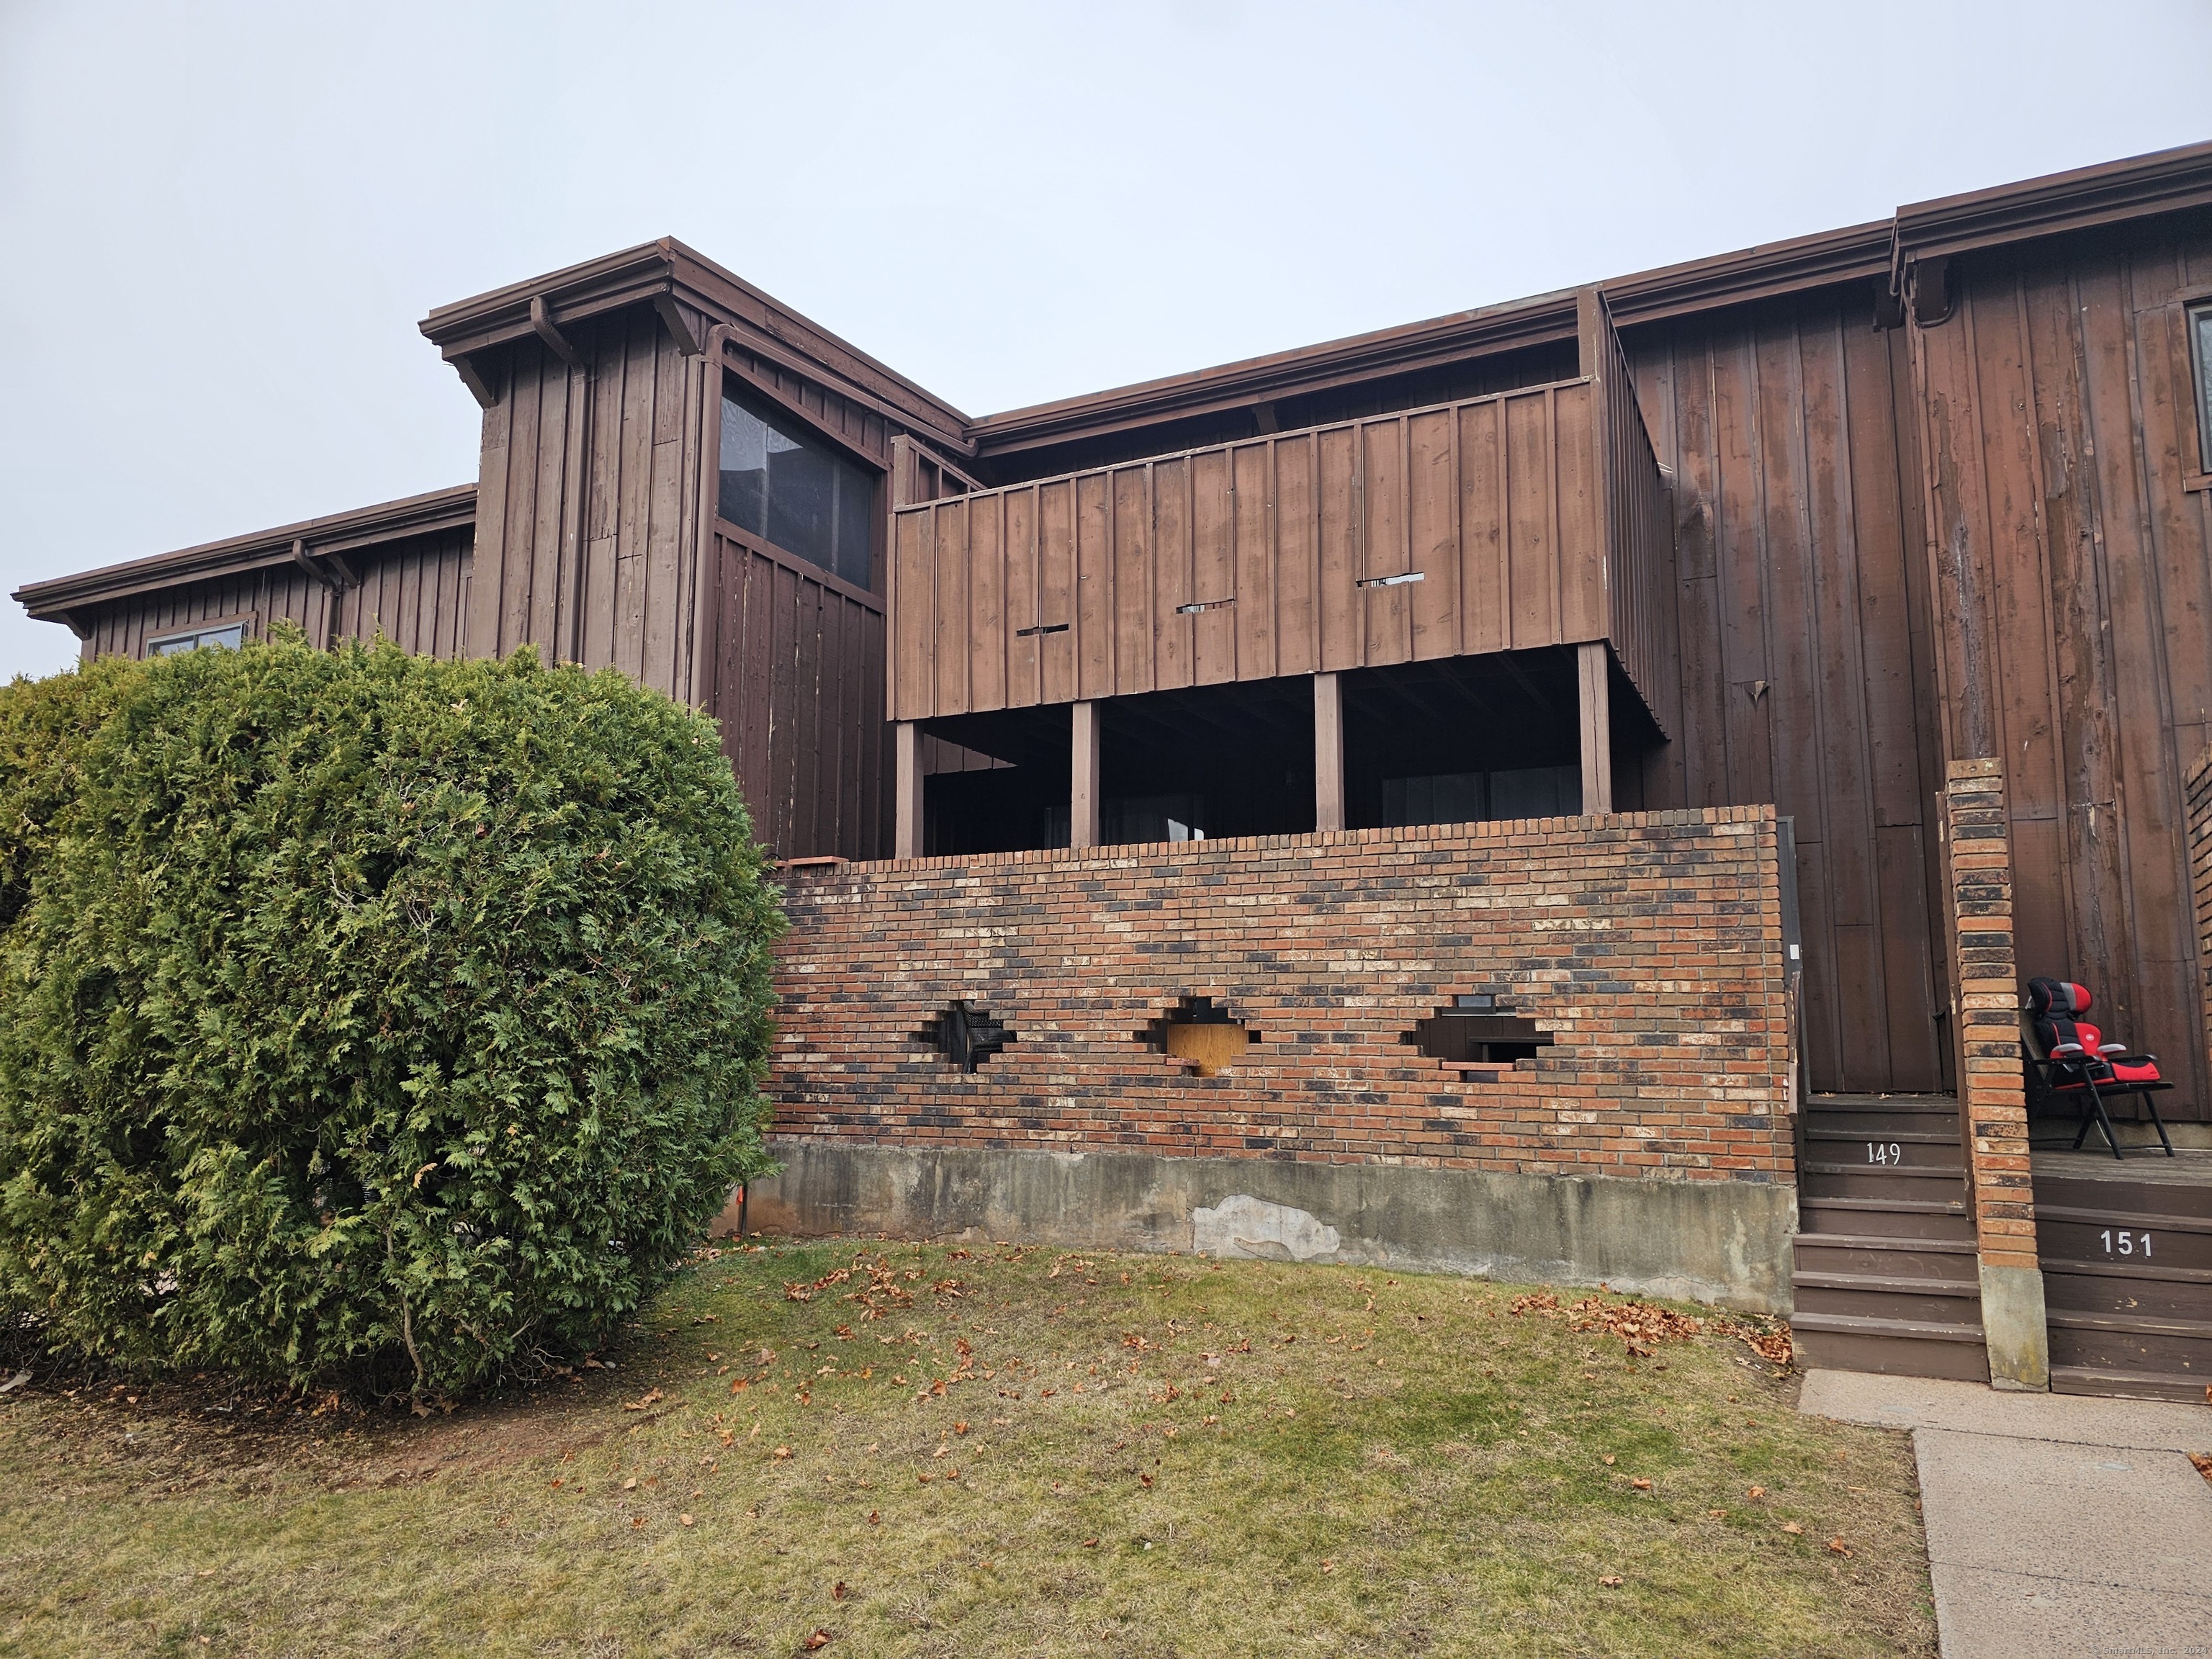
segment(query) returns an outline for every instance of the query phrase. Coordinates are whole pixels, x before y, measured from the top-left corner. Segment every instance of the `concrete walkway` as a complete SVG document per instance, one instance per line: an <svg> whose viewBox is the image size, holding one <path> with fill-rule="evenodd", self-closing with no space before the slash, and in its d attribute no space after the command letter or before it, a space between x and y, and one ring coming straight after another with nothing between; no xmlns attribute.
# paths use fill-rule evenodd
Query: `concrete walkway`
<svg viewBox="0 0 2212 1659"><path fill-rule="evenodd" d="M2160 1656L2166 1659L2212 1659L2212 1488L2183 1454L2212 1451L2212 1409L2192 1405L1998 1392L1977 1383L1813 1370L1804 1378L1799 1410L1844 1421L1913 1431L1943 1659L2073 1659L2073 1656Z"/></svg>

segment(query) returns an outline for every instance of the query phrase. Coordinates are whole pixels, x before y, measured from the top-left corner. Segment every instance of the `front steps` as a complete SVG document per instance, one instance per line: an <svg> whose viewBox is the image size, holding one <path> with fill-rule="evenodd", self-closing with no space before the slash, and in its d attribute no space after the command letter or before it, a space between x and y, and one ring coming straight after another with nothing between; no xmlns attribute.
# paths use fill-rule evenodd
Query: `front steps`
<svg viewBox="0 0 2212 1659"><path fill-rule="evenodd" d="M2039 1243L2045 1285L2054 1391L2212 1402L2212 1152L2191 1149L2173 1158L2133 1150L2123 1162L2105 1152L2037 1152L2033 1162Z"/></svg>
<svg viewBox="0 0 2212 1659"><path fill-rule="evenodd" d="M1951 1096L1814 1096L1807 1104L1800 1167L1801 1231L1796 1240L1792 1327L1802 1362L1808 1366L1982 1381L1988 1379L1972 1218L1968 1206L1956 1099Z"/></svg>

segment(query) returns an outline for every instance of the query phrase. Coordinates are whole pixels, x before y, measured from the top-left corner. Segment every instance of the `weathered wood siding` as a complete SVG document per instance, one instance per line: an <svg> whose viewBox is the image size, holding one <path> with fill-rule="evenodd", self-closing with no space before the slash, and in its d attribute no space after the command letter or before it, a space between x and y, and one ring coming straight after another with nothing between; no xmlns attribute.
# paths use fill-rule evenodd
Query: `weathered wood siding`
<svg viewBox="0 0 2212 1659"><path fill-rule="evenodd" d="M1596 386L1584 380L1198 450L897 509L893 536L893 715L903 720L1607 638L1610 620L1597 497L1605 480L1596 436ZM1364 588L1366 580L1413 572L1420 581Z"/></svg>
<svg viewBox="0 0 2212 1659"><path fill-rule="evenodd" d="M466 619L472 577L471 532L460 529L356 555L350 559L362 583L338 596L331 623L331 637L386 638L411 653L453 659L467 654Z"/></svg>
<svg viewBox="0 0 2212 1659"><path fill-rule="evenodd" d="M887 856L890 842L890 795L884 784L889 729L884 718L884 625L882 602L806 562L718 533L709 583L716 597L709 710L716 718L760 839L780 857L836 854L855 860Z"/></svg>
<svg viewBox="0 0 2212 1659"><path fill-rule="evenodd" d="M2004 760L2015 877L2016 953L2021 973L2078 979L2095 992L2101 1027L2160 1058L2178 1084L2169 1116L2211 1116L2198 988L2205 966L2195 928L2187 861L2183 766L2212 738L2212 495L2185 487L2198 464L2183 301L2212 292L2212 220L2201 212L1966 257L1954 266L1949 316L1909 330L1923 401L1947 745L1956 757Z"/></svg>
<svg viewBox="0 0 2212 1659"><path fill-rule="evenodd" d="M1948 1000L1932 893L1936 852L1930 818L1942 772L1929 652L1924 545L1909 371L1902 335L1873 331L1870 290L1862 283L1628 329L1623 337L1661 458L1672 468L1675 570L1672 624L1679 643L1670 744L1650 757L1645 804L1705 806L1771 802L1795 820L1806 977L1806 1060L1814 1089L1917 1091L1945 1087L1948 1045L1940 1018Z"/></svg>
<svg viewBox="0 0 2212 1659"><path fill-rule="evenodd" d="M706 371L699 358L684 356L652 311L640 307L577 327L571 339L585 363L573 367L532 338L508 346L500 398L484 413L476 548L467 635L471 653L500 656L527 642L552 658L594 668L611 665L650 686L690 702L702 701L705 688L697 683L699 521Z"/></svg>
<svg viewBox="0 0 2212 1659"><path fill-rule="evenodd" d="M556 659L614 667L714 715L762 840L779 856L875 856L887 843L881 601L798 559L781 556L714 519L720 402L726 373L738 373L769 396L860 453L887 465L890 433L884 416L719 335L705 356L685 356L653 311L640 307L574 329L569 339L585 362L574 367L533 339L512 345L499 400L485 416L476 565L467 635L470 651L489 655L532 642Z"/></svg>
<svg viewBox="0 0 2212 1659"><path fill-rule="evenodd" d="M94 613L81 653L88 659L101 653L144 657L149 641L203 623L237 617L250 618L250 636L264 639L278 623L289 621L319 645L345 637L386 637L409 652L450 658L461 654L471 567L471 532L463 528L350 550L344 557L362 580L361 587L336 592L289 562L145 593L102 606Z"/></svg>
<svg viewBox="0 0 2212 1659"><path fill-rule="evenodd" d="M149 641L203 623L241 617L251 618L250 638L265 638L270 629L280 621L292 621L319 643L327 637L330 599L326 587L289 562L148 592L102 605L85 619L88 629L80 648L83 660L111 653L143 659Z"/></svg>

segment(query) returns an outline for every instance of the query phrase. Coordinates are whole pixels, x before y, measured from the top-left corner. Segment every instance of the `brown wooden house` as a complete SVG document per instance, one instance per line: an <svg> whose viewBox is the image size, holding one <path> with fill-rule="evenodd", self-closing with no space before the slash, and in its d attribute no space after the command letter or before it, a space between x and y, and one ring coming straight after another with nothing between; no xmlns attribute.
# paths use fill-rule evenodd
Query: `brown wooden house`
<svg viewBox="0 0 2212 1659"><path fill-rule="evenodd" d="M382 634L416 651L484 655L532 644L555 659L618 668L713 714L763 835L784 859L918 859L1771 805L1787 823L1802 968L1793 1039L1814 1093L1953 1092L1978 1050L1943 806L1958 763L1996 763L2017 969L2093 983L2112 1027L2165 1057L2169 1121L2212 1123L2203 946L2184 771L2212 742L2212 144L1903 208L1890 219L1005 414L969 417L675 240L662 240L437 309L421 325L484 410L475 484L26 586L16 598L101 652L149 653L295 621L319 640Z"/></svg>

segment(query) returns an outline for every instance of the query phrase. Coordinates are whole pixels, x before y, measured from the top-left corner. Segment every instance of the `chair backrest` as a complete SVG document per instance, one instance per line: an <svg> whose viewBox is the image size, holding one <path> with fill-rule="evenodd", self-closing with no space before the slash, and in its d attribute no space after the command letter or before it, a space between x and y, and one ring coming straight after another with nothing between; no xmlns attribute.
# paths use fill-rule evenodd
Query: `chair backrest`
<svg viewBox="0 0 2212 1659"><path fill-rule="evenodd" d="M2076 1019L2087 1012L2094 1000L2088 988L2076 983L2039 976L2028 981L2030 1011L2039 1019L2053 1015Z"/></svg>

